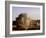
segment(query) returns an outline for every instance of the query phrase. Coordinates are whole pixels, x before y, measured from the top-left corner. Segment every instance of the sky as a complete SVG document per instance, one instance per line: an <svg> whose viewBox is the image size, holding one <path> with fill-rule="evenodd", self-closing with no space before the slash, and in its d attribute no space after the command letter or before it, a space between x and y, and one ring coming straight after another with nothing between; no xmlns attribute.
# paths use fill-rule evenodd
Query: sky
<svg viewBox="0 0 46 38"><path fill-rule="evenodd" d="M25 13L27 14L31 17L33 17L33 19L40 19L40 8L32 7L12 7L12 20L16 20L16 16L17 17L20 15L18 14Z"/></svg>

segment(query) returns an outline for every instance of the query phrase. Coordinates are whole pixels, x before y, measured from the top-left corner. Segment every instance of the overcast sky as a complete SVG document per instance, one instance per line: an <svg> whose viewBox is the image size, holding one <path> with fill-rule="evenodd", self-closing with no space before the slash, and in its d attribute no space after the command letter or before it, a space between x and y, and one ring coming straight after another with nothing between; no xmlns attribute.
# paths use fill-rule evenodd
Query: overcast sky
<svg viewBox="0 0 46 38"><path fill-rule="evenodd" d="M15 20L16 17L18 17L18 15L22 13L26 13L31 16L34 18L32 19L40 19L40 8L30 7L12 7L12 20Z"/></svg>

